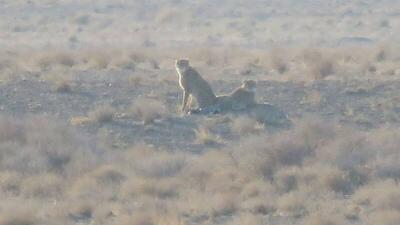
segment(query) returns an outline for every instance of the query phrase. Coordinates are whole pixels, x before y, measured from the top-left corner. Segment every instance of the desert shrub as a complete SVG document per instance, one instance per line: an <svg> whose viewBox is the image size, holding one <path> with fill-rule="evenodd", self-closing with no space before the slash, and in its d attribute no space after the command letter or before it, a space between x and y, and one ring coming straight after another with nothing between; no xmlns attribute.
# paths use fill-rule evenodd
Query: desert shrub
<svg viewBox="0 0 400 225"><path fill-rule="evenodd" d="M199 156L188 159L186 166L184 170L182 170L182 178L191 189L198 191L203 191L207 188L209 191L216 192L224 191L228 193L235 190L230 190L231 188L235 189L236 182L240 183L240 179L238 179L235 168L235 163L229 153L224 152L216 150L211 150ZM233 176L237 179L232 180ZM216 170L220 170L217 173Z"/></svg>
<svg viewBox="0 0 400 225"><path fill-rule="evenodd" d="M388 178L392 178L397 180L400 179L400 168L397 162L400 158L400 154L397 147L400 143L400 131L396 128L383 126L383 127L368 132L365 136L366 141L369 148L372 153L369 155L372 155L371 160L369 160L368 166L374 169L373 174L378 177L384 179Z"/></svg>
<svg viewBox="0 0 400 225"><path fill-rule="evenodd" d="M384 61L388 59L388 50L384 47L380 47L382 48L377 49L375 56L375 60L378 62L380 62Z"/></svg>
<svg viewBox="0 0 400 225"><path fill-rule="evenodd" d="M307 199L306 194L298 191L294 191L296 192L291 192L283 195L278 199L277 203L277 207L279 211L284 213L288 215L297 216L303 216L307 211L307 206L308 204L306 200Z"/></svg>
<svg viewBox="0 0 400 225"><path fill-rule="evenodd" d="M100 199L104 199L109 197L109 189L104 185L99 184L96 180L95 177L89 176L85 175L87 176L82 176L78 178L75 178L71 183L70 187L65 191L65 195L74 199L88 200L91 199L95 198Z"/></svg>
<svg viewBox="0 0 400 225"><path fill-rule="evenodd" d="M346 171L353 181L357 181L361 184L372 178L371 176L374 176L382 178L399 178L399 168L396 162L399 157L398 151L396 149L399 139L397 130L389 127L384 127L366 132L362 132L351 129L342 128L336 131L336 138L322 146L316 149L316 157L321 160L327 161L336 166L340 169Z"/></svg>
<svg viewBox="0 0 400 225"><path fill-rule="evenodd" d="M75 16L72 21L73 22L79 25L86 25L88 24L90 20L90 16L87 14L82 14Z"/></svg>
<svg viewBox="0 0 400 225"><path fill-rule="evenodd" d="M335 73L335 65L334 61L331 60L333 59L324 59L314 62L315 63L310 66L310 74L312 78L317 80L319 79L323 79L326 77Z"/></svg>
<svg viewBox="0 0 400 225"><path fill-rule="evenodd" d="M238 203L236 198L235 196L229 193L227 194L220 194L214 195L210 202L210 206L211 210L209 213L210 213L211 217L216 217L233 215L236 211L238 208Z"/></svg>
<svg viewBox="0 0 400 225"><path fill-rule="evenodd" d="M234 217L234 219L228 224L233 225L241 225L246 224L257 225L261 225L265 224L265 219L264 217L260 215L245 214L241 214L239 215Z"/></svg>
<svg viewBox="0 0 400 225"><path fill-rule="evenodd" d="M172 23L176 24L185 19L185 16L183 11L172 8L162 8L157 14L155 18L156 22L162 24L167 24Z"/></svg>
<svg viewBox="0 0 400 225"><path fill-rule="evenodd" d="M68 93L72 92L72 87L70 82L66 80L60 80L55 83L54 91L55 90L57 92L64 93Z"/></svg>
<svg viewBox="0 0 400 225"><path fill-rule="evenodd" d="M152 177L157 178L173 176L177 175L184 167L186 163L184 157L178 154L169 154L162 152L155 152L155 154L151 154L147 156L139 158L134 160L133 168L137 174L146 177Z"/></svg>
<svg viewBox="0 0 400 225"><path fill-rule="evenodd" d="M271 53L271 55L270 64L271 68L278 72L279 74L283 74L287 72L289 70L289 66L288 63L283 55L285 53L280 53L280 52L276 50Z"/></svg>
<svg viewBox="0 0 400 225"><path fill-rule="evenodd" d="M379 26L385 28L390 27L390 23L389 20L385 19L384 19L379 22Z"/></svg>
<svg viewBox="0 0 400 225"><path fill-rule="evenodd" d="M368 222L365 224L370 225L380 224L389 225L397 225L400 220L400 212L397 210L380 210L382 211L377 211L372 213L369 215L368 216L366 220Z"/></svg>
<svg viewBox="0 0 400 225"><path fill-rule="evenodd" d="M64 186L64 180L60 177L53 174L39 174L41 175L36 175L28 177L22 180L21 186L21 190L24 196L34 198L52 198L57 197L62 195Z"/></svg>
<svg viewBox="0 0 400 225"><path fill-rule="evenodd" d="M0 126L1 130L0 135L0 142L4 143L5 142L23 143L26 142L27 138L24 124L20 121L16 120L16 119L3 116L1 116L0 119Z"/></svg>
<svg viewBox="0 0 400 225"><path fill-rule="evenodd" d="M111 122L113 119L115 114L115 110L109 105L99 105L101 106L96 106L93 110L88 113L88 117L91 121L100 123Z"/></svg>
<svg viewBox="0 0 400 225"><path fill-rule="evenodd" d="M324 99L324 98L318 90L312 90L307 92L306 92L302 100L303 103L318 105L325 100Z"/></svg>
<svg viewBox="0 0 400 225"><path fill-rule="evenodd" d="M372 74L376 73L378 69L377 66L373 63L369 61L365 62L361 65L361 70L363 74Z"/></svg>
<svg viewBox="0 0 400 225"><path fill-rule="evenodd" d="M57 66L55 66L50 69L40 74L40 78L45 80L51 84L52 86L52 91L60 93L71 93L73 88L74 77L70 69L65 68Z"/></svg>
<svg viewBox="0 0 400 225"><path fill-rule="evenodd" d="M147 206L146 209L140 209L128 215L117 218L117 224L126 225L178 225L182 225L186 224L178 213L172 210L165 209L165 206L160 207L156 206Z"/></svg>
<svg viewBox="0 0 400 225"><path fill-rule="evenodd" d="M4 54L0 55L0 71L13 70L17 70L19 68L17 59L15 57L8 54L2 53Z"/></svg>
<svg viewBox="0 0 400 225"><path fill-rule="evenodd" d="M329 169L322 174L321 173L321 178L320 178L323 185L324 186L329 190L339 193L346 194L350 193L352 189L352 183L347 174L342 171L339 170L334 168L329 168Z"/></svg>
<svg viewBox="0 0 400 225"><path fill-rule="evenodd" d="M195 130L195 143L200 144L211 146L211 145L215 145L219 143L219 138L214 135L208 128L204 126L201 126Z"/></svg>
<svg viewBox="0 0 400 225"><path fill-rule="evenodd" d="M82 52L79 56L79 60L82 68L92 69L96 70L100 70L107 69L111 61L111 59L110 58L116 54L119 54L114 51L109 50L105 49L107 50L87 50Z"/></svg>
<svg viewBox="0 0 400 225"><path fill-rule="evenodd" d="M133 117L139 120L143 121L144 124L149 124L153 123L156 119L160 119L167 116L167 111L166 107L164 103L158 100L147 98L137 98L134 103L130 109L130 113L134 116Z"/></svg>
<svg viewBox="0 0 400 225"><path fill-rule="evenodd" d="M399 185L395 182L391 180L382 181L376 182L372 184L364 186L358 189L353 196L353 201L360 205L369 206L376 210L395 210L400 211L400 202L397 200L400 196L400 192Z"/></svg>
<svg viewBox="0 0 400 225"><path fill-rule="evenodd" d="M43 71L44 70L48 70L55 67L60 66L67 67L69 68L73 66L77 63L75 59L73 54L71 52L63 51L48 51L43 53L37 54L32 53L33 55L34 65Z"/></svg>
<svg viewBox="0 0 400 225"><path fill-rule="evenodd" d="M244 199L262 199L262 197L264 197L268 198L270 202L274 202L274 197L276 193L276 189L275 188L270 182L265 180L261 178L255 179L250 180L243 185L241 191L241 198Z"/></svg>
<svg viewBox="0 0 400 225"><path fill-rule="evenodd" d="M27 201L23 202L20 200L14 201L14 202L9 200L3 199L4 201L2 205L3 210L0 213L0 224L3 225L35 225L42 224L38 217L36 213L35 207L39 207L37 206L39 205L33 204L33 202L27 200Z"/></svg>
<svg viewBox="0 0 400 225"><path fill-rule="evenodd" d="M306 158L312 155L316 148L321 144L333 138L332 132L332 128L321 123L314 122L312 123L298 123L293 130L284 131L278 135L273 134L269 134L257 136L252 136L241 141L241 146L246 146L246 148L241 147L233 149L233 154L236 159L240 159L239 164L242 164L246 170L250 170L254 173L259 174L271 178L276 171L277 168L285 166L300 166ZM252 149L249 155L248 149Z"/></svg>
<svg viewBox="0 0 400 225"><path fill-rule="evenodd" d="M308 69L308 73L310 78L314 80L317 80L326 78L327 76L335 74L337 69L337 56L328 51L316 50L310 49L312 50L305 50L301 53L302 61L304 62Z"/></svg>
<svg viewBox="0 0 400 225"><path fill-rule="evenodd" d="M94 211L96 207L94 203L88 201L82 200L78 200L76 201L72 201L67 207L65 212L67 217L75 222L78 221L83 220L87 220L91 219L94 213Z"/></svg>
<svg viewBox="0 0 400 225"><path fill-rule="evenodd" d="M234 133L241 135L248 135L256 133L263 129L262 125L261 125L255 120L251 118L244 116L236 118L235 118L232 123L231 128Z"/></svg>
<svg viewBox="0 0 400 225"><path fill-rule="evenodd" d="M351 171L364 166L374 155L374 151L369 147L367 140L363 134L358 132L354 132L353 130L340 129L335 131L337 137L324 145L319 147L317 153L316 151L317 158L330 162L341 169Z"/></svg>
<svg viewBox="0 0 400 225"><path fill-rule="evenodd" d="M17 172L13 171L14 172L8 171L4 171L0 172L0 187L2 192L6 194L19 194L21 190L21 186L23 178L23 176Z"/></svg>
<svg viewBox="0 0 400 225"><path fill-rule="evenodd" d="M18 213L14 212L14 214L0 216L0 224L5 225L31 225L40 224L38 219L36 219L34 215L28 214Z"/></svg>
<svg viewBox="0 0 400 225"><path fill-rule="evenodd" d="M129 57L129 56L125 54L121 54L121 55L114 56L108 66L108 68L112 68L128 70L134 71L136 67L134 60Z"/></svg>
<svg viewBox="0 0 400 225"><path fill-rule="evenodd" d="M298 183L298 172L296 172L300 169L295 167L291 168L289 167L278 171L275 175L275 176L274 180L278 190L284 193L292 191L296 189L297 189Z"/></svg>
<svg viewBox="0 0 400 225"><path fill-rule="evenodd" d="M349 224L344 218L339 215L323 213L313 213L310 215L306 217L302 224L305 225L345 225Z"/></svg>
<svg viewBox="0 0 400 225"><path fill-rule="evenodd" d="M112 165L104 165L95 169L92 173L96 180L99 185L118 185L122 183L122 182L126 180L126 177L122 171L118 168Z"/></svg>
<svg viewBox="0 0 400 225"><path fill-rule="evenodd" d="M275 204L274 199L271 199L271 197L262 197L258 198L254 198L247 200L243 201L241 204L241 209L245 209L244 210L256 215L258 214L263 215L271 214L276 212L276 208Z"/></svg>
<svg viewBox="0 0 400 225"><path fill-rule="evenodd" d="M131 84L134 87L140 87L142 84L143 86L144 80L142 77L138 76L130 76L128 81L130 85Z"/></svg>
<svg viewBox="0 0 400 225"><path fill-rule="evenodd" d="M148 213L140 213L142 214L137 213L136 214L129 217L125 217L121 219L121 223L119 224L126 225L155 225L154 220L154 218Z"/></svg>
<svg viewBox="0 0 400 225"><path fill-rule="evenodd" d="M47 118L39 117L26 118L17 120L13 118L1 117L0 121L4 121L0 125L0 129L3 137L9 138L0 140L0 169L4 170L20 172L26 174L32 174L45 172L56 173L66 173L66 174L93 166L92 162L96 162L99 158L94 153L94 149L89 148L83 136L81 136L74 130L66 126Z"/></svg>
<svg viewBox="0 0 400 225"><path fill-rule="evenodd" d="M171 178L163 178L159 179L149 178L143 178L139 179L135 179L127 181L123 186L122 191L126 196L131 197L138 198L146 196L154 198L166 199L170 198L174 198L178 196L180 188L179 187L180 183L179 180Z"/></svg>

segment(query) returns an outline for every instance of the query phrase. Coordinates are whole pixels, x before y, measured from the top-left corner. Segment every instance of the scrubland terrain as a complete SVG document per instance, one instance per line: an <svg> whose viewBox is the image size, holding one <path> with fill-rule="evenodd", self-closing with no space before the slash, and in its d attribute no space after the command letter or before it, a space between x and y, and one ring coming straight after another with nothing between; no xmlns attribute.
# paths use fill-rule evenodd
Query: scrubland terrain
<svg viewBox="0 0 400 225"><path fill-rule="evenodd" d="M180 1L36 0L22 1L0 0L0 225L79 224L108 225L209 225L213 224L242 225L284 224L313 225L397 225L400 220L400 55L399 51L400 3L394 0L366 1L291 0L249 1ZM286 112L293 123L289 128L260 123L250 117L227 114L205 115L184 115L178 110L182 95L174 68L175 58L189 58L192 64L211 85L216 94L227 94L239 86L243 79L257 80L257 101L270 103Z"/></svg>

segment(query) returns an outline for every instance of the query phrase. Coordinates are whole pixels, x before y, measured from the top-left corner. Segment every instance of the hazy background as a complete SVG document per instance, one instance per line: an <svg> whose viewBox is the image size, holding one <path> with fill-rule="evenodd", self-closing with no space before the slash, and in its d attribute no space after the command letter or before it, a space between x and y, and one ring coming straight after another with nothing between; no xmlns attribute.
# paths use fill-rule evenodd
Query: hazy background
<svg viewBox="0 0 400 225"><path fill-rule="evenodd" d="M320 0L232 1L160 1L84 0L80 1L32 0L0 0L0 225L115 225L384 225L398 225L400 220L400 68L400 1L391 0L371 1ZM256 101L260 103L268 102L288 115L292 123L288 127L275 122L265 114L264 120L243 114L185 115L179 110L182 96L174 66L176 58L189 58L191 64L210 84L217 95L229 94L247 78L257 81Z"/></svg>
<svg viewBox="0 0 400 225"><path fill-rule="evenodd" d="M344 38L353 37L362 37L368 39L371 43L398 42L399 16L400 2L393 0L337 1L324 0L312 1L301 0L265 1L250 0L246 1L178 1L105 1L75 0L65 1L21 1L1 1L0 12L1 47L60 47L73 48L110 46L114 48L123 48L128 46L177 47L192 45L213 46L242 46L250 48L285 46L297 47L301 46L316 47L340 45Z"/></svg>

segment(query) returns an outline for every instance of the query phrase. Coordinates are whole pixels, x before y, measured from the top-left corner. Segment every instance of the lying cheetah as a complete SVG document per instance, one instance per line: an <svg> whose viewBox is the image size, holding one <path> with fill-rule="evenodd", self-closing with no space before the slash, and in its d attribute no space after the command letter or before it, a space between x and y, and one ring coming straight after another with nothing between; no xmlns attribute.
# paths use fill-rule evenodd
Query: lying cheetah
<svg viewBox="0 0 400 225"><path fill-rule="evenodd" d="M229 95L225 95L217 96L217 99L219 107L221 111L242 111L250 108L257 104L255 99L256 83L255 81L251 80L246 80L244 81L243 81L242 85L230 94Z"/></svg>

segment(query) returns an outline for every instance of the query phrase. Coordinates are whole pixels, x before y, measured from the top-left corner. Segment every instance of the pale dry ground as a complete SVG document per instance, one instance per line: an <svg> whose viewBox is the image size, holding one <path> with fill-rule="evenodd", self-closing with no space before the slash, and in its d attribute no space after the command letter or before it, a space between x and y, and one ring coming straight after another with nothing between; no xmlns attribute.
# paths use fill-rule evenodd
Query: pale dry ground
<svg viewBox="0 0 400 225"><path fill-rule="evenodd" d="M361 0L343 1L319 0L315 1L305 0L269 0L265 1L251 0L244 2L240 0L219 1L209 0L199 1L165 0L133 1L119 0L17 0L0 0L0 20L0 47L12 48L22 46L26 48L50 47L67 47L71 48L90 47L118 47L123 48L131 46L179 47L192 45L201 46L244 46L248 48L268 48L272 46L311 47L353 45L357 40L347 39L353 37L361 37L360 44L365 45L385 42L398 43L400 24L399 16L400 4L398 0Z"/></svg>
<svg viewBox="0 0 400 225"><path fill-rule="evenodd" d="M370 47L352 51L345 49L282 49L260 55L258 52L242 50L239 56L227 50L208 49L214 54L201 54L195 50L191 52L194 64L210 82L217 94L229 93L245 79L258 80L257 101L272 103L287 112L294 122L289 129L260 124L252 118L230 115L184 116L178 111L181 95L172 61L180 53L168 51L152 54L149 49L122 52L108 50L86 51L8 52L2 54L0 94L0 196L0 224L269 224L373 224L377 221L386 224L396 224L400 215L398 203L399 151L399 71L395 68L400 59L392 47ZM283 72L270 57L278 53L282 55L278 63L287 67ZM253 63L241 64L237 62L253 59Z"/></svg>
<svg viewBox="0 0 400 225"><path fill-rule="evenodd" d="M398 150L400 143L400 101L399 2L394 0L368 1L248 1L175 1L42 0L16 1L0 0L0 225L78 224L117 225L264 225L344 225L349 224L376 225L397 225L400 220L400 154ZM243 79L257 80L257 101L270 103L287 112L293 122L292 127L280 127L259 123L252 118L230 115L200 115L184 116L179 111L181 96L174 67L174 59L186 56L211 85L216 94L226 94L238 87Z"/></svg>

